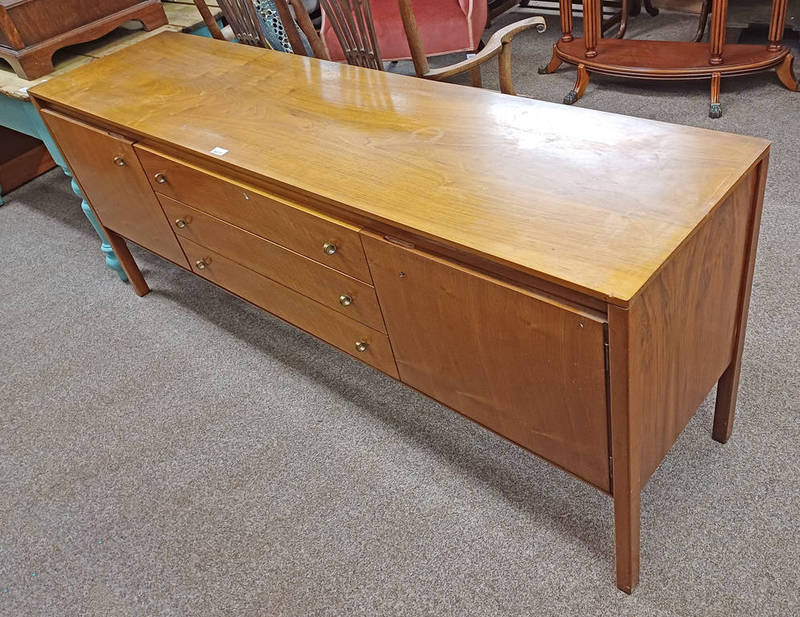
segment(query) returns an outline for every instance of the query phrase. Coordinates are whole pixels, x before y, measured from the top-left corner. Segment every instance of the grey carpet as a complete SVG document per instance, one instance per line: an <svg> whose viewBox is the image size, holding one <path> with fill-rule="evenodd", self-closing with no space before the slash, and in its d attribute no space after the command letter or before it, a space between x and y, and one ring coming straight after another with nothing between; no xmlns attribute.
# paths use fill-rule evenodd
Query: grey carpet
<svg viewBox="0 0 800 617"><path fill-rule="evenodd" d="M800 95L783 90L772 73L723 82L724 117L717 122L707 119L707 83L639 83L594 77L580 106L761 136L774 141L735 431L726 447L711 440L712 398L706 401L643 492L641 585L630 598L615 589L612 501L602 494L397 383L142 250L134 251L154 292L141 300L103 264L97 240L62 174L56 170L9 195L0 218L0 616L24 616L507 615L786 616L798 614L800 386L800 234L797 197L800 163ZM557 34L557 19L549 16L550 32L520 37L514 49L518 91L540 99L558 102L573 83L574 69L563 68L550 77L536 74ZM634 19L632 33L679 38L692 32L694 19L664 15Z"/></svg>

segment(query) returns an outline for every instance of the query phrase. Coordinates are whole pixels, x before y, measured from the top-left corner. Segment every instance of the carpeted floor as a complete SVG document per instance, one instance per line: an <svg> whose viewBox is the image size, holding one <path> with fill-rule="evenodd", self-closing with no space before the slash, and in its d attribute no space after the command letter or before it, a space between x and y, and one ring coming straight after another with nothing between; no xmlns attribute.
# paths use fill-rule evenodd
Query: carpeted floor
<svg viewBox="0 0 800 617"><path fill-rule="evenodd" d="M641 585L630 598L614 588L613 502L602 494L397 383L142 250L134 251L154 292L141 300L104 265L97 240L64 176L55 170L9 195L0 216L0 616L307 616L494 615L791 616L799 613L800 429L800 230L797 199L800 176L800 95L785 91L771 73L723 82L723 119L707 119L707 83L637 83L594 77L580 106L761 136L774 142L734 436L725 447L711 440L712 399L707 400L643 492ZM572 86L575 69L563 68L549 77L536 74L558 33L557 17L549 17L550 32L520 37L515 46L516 85L521 93L557 103ZM664 15L633 20L632 33L685 39L693 29L693 18Z"/></svg>

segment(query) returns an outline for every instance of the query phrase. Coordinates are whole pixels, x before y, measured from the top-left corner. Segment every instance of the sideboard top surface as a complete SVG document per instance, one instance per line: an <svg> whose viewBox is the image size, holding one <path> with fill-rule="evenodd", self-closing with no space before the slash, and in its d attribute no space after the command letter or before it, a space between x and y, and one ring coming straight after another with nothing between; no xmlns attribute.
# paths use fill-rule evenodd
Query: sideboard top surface
<svg viewBox="0 0 800 617"><path fill-rule="evenodd" d="M164 33L37 86L31 92L37 99L66 107L157 144L161 143L279 185L299 189L330 205L625 306L770 147L766 140L576 108L301 57L175 33ZM216 147L228 151L220 157L209 153Z"/></svg>

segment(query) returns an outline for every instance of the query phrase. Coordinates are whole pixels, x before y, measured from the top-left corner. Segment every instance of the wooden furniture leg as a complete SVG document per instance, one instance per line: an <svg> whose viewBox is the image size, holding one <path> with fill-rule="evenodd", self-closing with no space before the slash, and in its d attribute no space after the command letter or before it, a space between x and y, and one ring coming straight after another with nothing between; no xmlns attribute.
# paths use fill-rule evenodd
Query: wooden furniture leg
<svg viewBox="0 0 800 617"><path fill-rule="evenodd" d="M553 54L549 63L541 66L537 69L539 74L549 74L554 72L561 65L563 61L559 58L554 47Z"/></svg>
<svg viewBox="0 0 800 617"><path fill-rule="evenodd" d="M608 343L609 363L609 394L612 435L611 453L612 461L612 493L614 502L616 570L616 584L619 589L630 594L639 582L640 532L640 500L641 488L640 465L640 417L634 401L630 400L630 378L631 366L629 350L629 310L610 305L608 315L609 339Z"/></svg>
<svg viewBox="0 0 800 617"><path fill-rule="evenodd" d="M700 13L697 32L694 39L695 42L701 42L704 36L711 7L711 0L703 0Z"/></svg>
<svg viewBox="0 0 800 617"><path fill-rule="evenodd" d="M572 0L559 0L559 8L562 33L561 40L565 42L569 42L573 40L572 29L573 25Z"/></svg>
<svg viewBox="0 0 800 617"><path fill-rule="evenodd" d="M774 0L772 5L768 41L768 50L772 51L776 51L780 49L784 33L786 13L787 14L788 0Z"/></svg>
<svg viewBox="0 0 800 617"><path fill-rule="evenodd" d="M711 85L711 99L709 111L709 117L713 119L720 118L722 114L720 97L721 83L721 73L716 72L712 74Z"/></svg>
<svg viewBox="0 0 800 617"><path fill-rule="evenodd" d="M718 382L712 435L713 439L721 443L726 443L731 435L733 427L737 394L748 315L751 291L763 204L763 198L769 161L766 158L759 163L757 186L750 224L750 236L741 286L733 358Z"/></svg>
<svg viewBox="0 0 800 617"><path fill-rule="evenodd" d="M794 57L790 54L788 54L781 65L778 67L777 72L778 77L782 84L788 89L794 91L800 90L797 79L794 73L793 68Z"/></svg>
<svg viewBox="0 0 800 617"><path fill-rule="evenodd" d="M584 22L585 56L589 58L597 57L597 43L602 31L602 12L600 7L601 3L600 0L583 0Z"/></svg>
<svg viewBox="0 0 800 617"><path fill-rule="evenodd" d="M621 5L620 19L620 23L618 31L615 38L623 38L627 29L630 8L629 7L629 0L622 0Z"/></svg>
<svg viewBox="0 0 800 617"><path fill-rule="evenodd" d="M564 98L563 103L569 105L573 104L580 99L583 95L589 82L589 74L584 64L579 64L577 68L577 76L575 84L573 88Z"/></svg>
<svg viewBox="0 0 800 617"><path fill-rule="evenodd" d="M128 248L124 238L115 232L106 228L102 228L123 269L133 287L136 294L141 297L149 293L150 289Z"/></svg>
<svg viewBox="0 0 800 617"><path fill-rule="evenodd" d="M718 65L723 63L723 52L726 34L727 8L727 0L713 0L710 40L710 44L711 54L708 62L713 65Z"/></svg>

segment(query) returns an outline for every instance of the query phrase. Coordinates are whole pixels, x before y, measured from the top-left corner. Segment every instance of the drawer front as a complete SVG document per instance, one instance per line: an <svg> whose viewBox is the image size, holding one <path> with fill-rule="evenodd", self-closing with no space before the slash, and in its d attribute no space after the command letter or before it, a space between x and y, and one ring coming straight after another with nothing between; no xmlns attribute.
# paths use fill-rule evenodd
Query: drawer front
<svg viewBox="0 0 800 617"><path fill-rule="evenodd" d="M46 109L41 111L41 115L82 188L85 196L102 225L172 261L186 268L188 263L135 154L131 142L67 117L61 114Z"/></svg>
<svg viewBox="0 0 800 617"><path fill-rule="evenodd" d="M256 234L363 281L371 283L371 277L358 233L358 228L265 194L250 187L210 173L155 152L137 144L136 150L154 190Z"/></svg>
<svg viewBox="0 0 800 617"><path fill-rule="evenodd" d="M284 320L346 352L356 358L397 379L397 371L388 337L382 333L345 316L338 312L316 302L301 294L263 276L187 239L183 239L182 244L195 273L213 282Z"/></svg>
<svg viewBox="0 0 800 617"><path fill-rule="evenodd" d="M303 294L343 314L378 330L386 332L374 289L372 286L218 219L165 196L158 196L163 208L180 239L186 238Z"/></svg>
<svg viewBox="0 0 800 617"><path fill-rule="evenodd" d="M375 236L363 234L363 239L401 380L509 439L606 491L610 490L604 339L604 318L575 310L432 256L393 244Z"/></svg>

